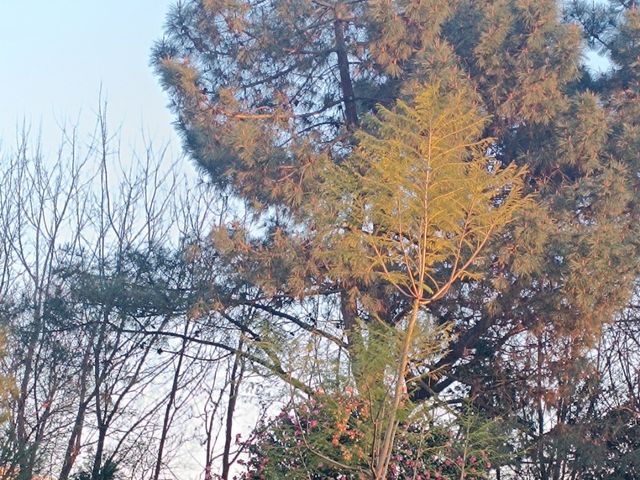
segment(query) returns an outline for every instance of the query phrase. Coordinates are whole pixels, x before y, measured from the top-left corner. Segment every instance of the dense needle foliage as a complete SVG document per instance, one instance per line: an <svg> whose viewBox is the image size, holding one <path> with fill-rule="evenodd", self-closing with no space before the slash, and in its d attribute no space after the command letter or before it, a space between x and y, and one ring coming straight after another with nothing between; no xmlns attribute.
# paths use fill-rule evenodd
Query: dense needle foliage
<svg viewBox="0 0 640 480"><path fill-rule="evenodd" d="M411 394L413 401L423 401L455 389L488 416L508 416L514 421L509 443L520 458L508 467L518 477L549 478L587 474L574 433L612 408L636 408L630 388L620 394L618 407L601 402L605 386L599 381L608 365L592 354L605 334L618 335L616 323L632 303L638 269L637 129L638 15L634 2L612 2L608 5L547 0L349 2L275 1L183 2L169 16L166 38L155 47L154 62L172 102L187 149L215 184L244 200L249 210L268 226L266 236L243 242L242 280L273 295L250 300L294 316L300 299L338 303L341 327L353 346L358 325L378 322L390 326L400 324L409 304L403 269L387 268L386 276L401 288L389 288L383 280L359 277L364 263L383 271L394 259L397 238L388 237L383 251L350 255L339 275L331 276L333 265L319 264L310 226L326 164L349 165L362 149L358 128L369 111L388 112L397 99L410 103L425 80L439 83L445 99L450 92L463 92L489 119L479 126L480 138L492 138L483 148L496 164L527 166L526 189L536 199L536 206L522 209L516 222L491 243L483 256L482 275L468 275L427 307L437 326L450 325L452 342L445 353L427 362L426 370L440 372ZM388 158L380 162L379 178L389 186L368 186L364 167L354 176L345 173L341 188L352 189L352 202L364 201L373 190L385 207L368 211L369 235L391 218L402 222L405 190L394 189L405 165ZM596 78L581 58L586 44L596 46L612 61L611 72ZM410 136L395 133L396 151L411 150ZM254 272L272 269L266 282ZM312 319L313 329L323 325L322 317ZM436 273L443 274L448 262L442 261ZM407 132L418 134L414 125L406 123Z"/></svg>

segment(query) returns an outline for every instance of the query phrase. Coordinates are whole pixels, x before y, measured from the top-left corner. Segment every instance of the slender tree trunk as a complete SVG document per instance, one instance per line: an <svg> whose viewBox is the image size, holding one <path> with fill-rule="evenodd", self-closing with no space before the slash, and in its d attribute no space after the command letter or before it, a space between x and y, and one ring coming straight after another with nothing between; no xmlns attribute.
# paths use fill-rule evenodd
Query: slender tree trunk
<svg viewBox="0 0 640 480"><path fill-rule="evenodd" d="M189 323L188 318L185 322L182 345L179 354L178 360L174 374L171 389L165 410L164 418L162 428L161 436L158 448L158 452L153 476L153 480L159 480L162 464L162 458L164 453L164 449L170 426L171 416L171 412L174 405L177 392L179 387L179 383L184 355L187 345L187 340Z"/></svg>
<svg viewBox="0 0 640 480"><path fill-rule="evenodd" d="M337 17L334 24L335 42L335 46L338 62L338 66L340 78L340 84L345 111L345 122L348 129L353 130L357 126L358 122L357 108L355 98L352 80L350 74L349 61L347 49L344 36L345 21Z"/></svg>
<svg viewBox="0 0 640 480"><path fill-rule="evenodd" d="M233 436L233 421L237 400L239 388L244 372L244 364L240 353L243 347L243 338L241 337L238 344L238 352L235 357L231 374L229 394L226 414L225 435L225 440L222 458L222 465L221 480L229 480L230 467L231 465L230 456L231 447Z"/></svg>
<svg viewBox="0 0 640 480"><path fill-rule="evenodd" d="M102 460L104 453L104 447L106 438L107 426L102 421L98 428L98 437L94 459L91 480L100 480L101 473L102 467Z"/></svg>
<svg viewBox="0 0 640 480"><path fill-rule="evenodd" d="M215 416L216 415L212 414L208 422L206 429L207 436L206 439L206 444L205 475L204 480L213 480L212 465L213 467L213 458L212 445L213 441L212 436L214 425Z"/></svg>
<svg viewBox="0 0 640 480"><path fill-rule="evenodd" d="M398 423L397 416L403 398L407 396L407 392L405 380L406 372L408 366L410 350L413 342L414 333L417 322L420 309L420 300L418 297L414 302L411 314L402 342L401 350L397 372L395 389L388 415L388 419L384 433L384 437L381 445L374 459L374 478L377 480L385 480L387 473L392 452Z"/></svg>
<svg viewBox="0 0 640 480"><path fill-rule="evenodd" d="M69 438L62 468L59 476L59 480L67 480L74 465L80 450L82 432L87 408L93 395L91 395L87 399L87 382L89 373L92 343L90 339L83 357L81 369L81 373L79 397L79 404L71 434Z"/></svg>
<svg viewBox="0 0 640 480"><path fill-rule="evenodd" d="M16 420L16 430L18 457L18 480L29 480L32 478L33 470L32 458L36 455L29 443L26 425L26 406L29 395L29 388L30 382L34 369L34 362L36 353L36 349L40 338L41 321L39 311L34 314L34 329L29 335L29 341L23 376L21 381L19 394L17 403Z"/></svg>
<svg viewBox="0 0 640 480"><path fill-rule="evenodd" d="M94 352L94 374L95 382L94 391L96 398L96 420L98 431L98 436L92 471L92 480L99 480L102 467L102 459L104 451L104 446L108 427L107 423L106 412L103 413L100 395L100 390L105 373L100 371L100 357L106 334L106 329L110 312L110 307L107 307L103 313L97 341L93 348Z"/></svg>
<svg viewBox="0 0 640 480"><path fill-rule="evenodd" d="M538 390L537 394L538 398L537 413L538 417L537 421L538 437L537 453L541 480L548 480L548 473L544 456L544 447L543 443L544 427L544 416L542 382L543 341L541 334L538 338L537 351L537 386Z"/></svg>

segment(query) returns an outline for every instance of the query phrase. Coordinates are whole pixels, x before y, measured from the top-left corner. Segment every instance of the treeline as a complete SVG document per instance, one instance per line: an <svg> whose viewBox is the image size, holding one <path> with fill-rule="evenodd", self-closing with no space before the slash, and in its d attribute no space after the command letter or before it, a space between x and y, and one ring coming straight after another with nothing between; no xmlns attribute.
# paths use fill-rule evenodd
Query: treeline
<svg viewBox="0 0 640 480"><path fill-rule="evenodd" d="M65 130L56 157L44 151L28 131L21 131L16 149L4 151L0 174L1 314L5 345L2 369L6 415L0 445L1 478L101 478L166 478L162 468L212 464L226 440L218 426L226 420L228 388L245 374L235 353L239 335L209 305L216 270L207 248L209 231L223 215L225 202L212 198L205 185L188 185L167 157L166 149L155 151L151 145L135 157L121 158L118 138L109 134L103 110L89 142L73 129ZM193 459L175 461L177 456L189 453Z"/></svg>
<svg viewBox="0 0 640 480"><path fill-rule="evenodd" d="M110 478L377 479L632 479L640 477L640 323L638 317L640 142L640 14L634 0L558 3L554 0L431 1L181 1L169 12L165 38L154 47L152 62L167 93L188 155L200 168L204 184L189 179L184 189L172 174L158 168L149 150L137 169L121 169L101 118L95 144L81 149L70 132L58 161L47 165L24 141L8 159L0 181L2 253L1 304L7 344L3 371L10 388L1 459L7 478L29 479L35 474L96 480ZM597 52L608 69L597 76L584 54ZM195 451L199 461L176 473Z"/></svg>

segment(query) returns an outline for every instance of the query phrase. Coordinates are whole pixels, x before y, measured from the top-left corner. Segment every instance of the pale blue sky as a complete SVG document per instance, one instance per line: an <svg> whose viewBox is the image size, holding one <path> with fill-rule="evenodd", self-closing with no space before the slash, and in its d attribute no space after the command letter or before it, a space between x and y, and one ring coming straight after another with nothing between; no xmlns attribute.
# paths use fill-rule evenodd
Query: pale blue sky
<svg viewBox="0 0 640 480"><path fill-rule="evenodd" d="M0 0L0 145L11 146L15 137L16 125L24 119L35 129L41 127L46 147L53 147L59 137L58 123L75 123L79 117L82 130L89 131L93 124L100 86L109 102L110 125L122 126L123 142L135 142L139 138L142 125L156 143L170 141L177 151L179 144L171 125L172 116L166 107L167 101L149 65L149 54L153 42L161 36L167 11L174 0Z"/></svg>
<svg viewBox="0 0 640 480"><path fill-rule="evenodd" d="M139 136L142 124L156 141L164 142L172 138L177 145L171 124L171 115L166 108L167 101L149 65L149 54L153 42L161 36L167 11L174 0L0 0L0 137L5 146L13 143L16 124L24 119L36 128L41 126L46 145L59 137L58 123L75 122L79 114L83 130L90 130L97 107L100 85L109 103L109 117L112 125L122 125L124 143Z"/></svg>

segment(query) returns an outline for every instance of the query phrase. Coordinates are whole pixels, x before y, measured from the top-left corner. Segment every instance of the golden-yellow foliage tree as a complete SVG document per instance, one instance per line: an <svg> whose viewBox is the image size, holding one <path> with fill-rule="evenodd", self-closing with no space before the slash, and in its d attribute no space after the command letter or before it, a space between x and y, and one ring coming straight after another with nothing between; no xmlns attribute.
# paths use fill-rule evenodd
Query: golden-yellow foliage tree
<svg viewBox="0 0 640 480"><path fill-rule="evenodd" d="M371 462L372 478L385 479L403 409L411 409L410 391L421 378L412 376L412 361L423 360L446 350L446 344L428 332L438 327L430 323L429 306L442 297L457 280L482 277L487 261L482 256L486 245L512 220L514 213L529 200L523 196L523 170L512 165L502 169L491 155L493 139L480 137L486 120L479 114L470 92L447 93L437 85L421 87L412 104L398 101L393 111L380 107L376 116L371 118L369 132L359 134L359 144L355 152L344 164L327 167L319 212L319 230L326 244L325 253L329 271L342 279L348 273L355 282L385 284L407 299L408 308L391 327L390 355L380 369L367 362L366 380L357 383L364 397L377 398L374 430ZM368 325L369 334L361 331L360 344L372 343L374 325ZM355 348L352 356L357 357L364 350Z"/></svg>

